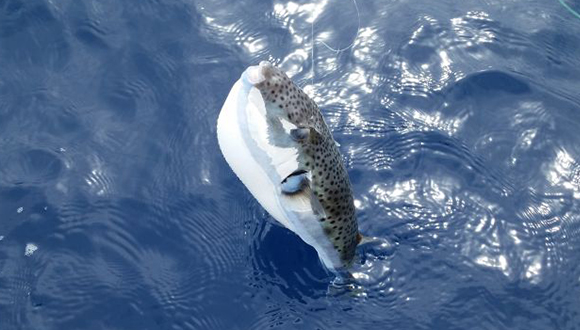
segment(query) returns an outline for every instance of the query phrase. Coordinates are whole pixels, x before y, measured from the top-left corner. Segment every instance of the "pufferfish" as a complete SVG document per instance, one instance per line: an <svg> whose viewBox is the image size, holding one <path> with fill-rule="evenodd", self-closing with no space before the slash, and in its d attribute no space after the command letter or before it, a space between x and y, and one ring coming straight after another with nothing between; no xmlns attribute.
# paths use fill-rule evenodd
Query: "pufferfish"
<svg viewBox="0 0 580 330"><path fill-rule="evenodd" d="M314 248L325 267L334 272L348 269L352 264L356 248L361 239L358 228L350 181L339 150L317 105L282 71L268 62L262 62L258 65L247 68L232 88L221 110L217 123L217 137L222 154L233 171L266 211L283 226L297 234L302 240Z"/></svg>

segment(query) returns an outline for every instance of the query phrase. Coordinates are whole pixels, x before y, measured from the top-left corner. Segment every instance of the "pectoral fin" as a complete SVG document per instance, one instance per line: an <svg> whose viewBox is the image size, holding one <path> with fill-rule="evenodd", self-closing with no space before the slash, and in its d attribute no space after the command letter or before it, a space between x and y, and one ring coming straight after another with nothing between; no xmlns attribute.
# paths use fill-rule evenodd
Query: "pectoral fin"
<svg viewBox="0 0 580 330"><path fill-rule="evenodd" d="M294 172L284 179L281 183L281 189L284 194L295 194L302 191L309 186L309 179L306 171L302 170L299 170Z"/></svg>
<svg viewBox="0 0 580 330"><path fill-rule="evenodd" d="M298 142L306 142L315 143L321 139L321 135L317 132L315 128L311 127L301 127L294 129L290 130L290 135L292 139Z"/></svg>
<svg viewBox="0 0 580 330"><path fill-rule="evenodd" d="M298 128L290 130L290 134L293 140L299 142L307 141L310 135L310 128Z"/></svg>

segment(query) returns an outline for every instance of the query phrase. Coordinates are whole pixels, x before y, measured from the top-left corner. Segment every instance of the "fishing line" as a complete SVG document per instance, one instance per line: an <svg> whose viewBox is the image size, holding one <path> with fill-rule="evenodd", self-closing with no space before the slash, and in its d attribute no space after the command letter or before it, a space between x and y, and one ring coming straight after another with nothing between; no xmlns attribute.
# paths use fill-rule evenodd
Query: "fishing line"
<svg viewBox="0 0 580 330"><path fill-rule="evenodd" d="M321 40L322 41L318 41L323 45L329 50L336 53L337 55L342 52L352 48L354 45L359 35L361 23L360 18L360 14L358 6L356 0L352 0L353 4L354 4L357 16L358 24L356 34L352 41L347 47L341 48L336 49L332 47L325 42ZM311 24L311 41L312 39L311 47L311 83L314 87L314 68L315 64L314 51L315 44L314 31L314 26L315 20L313 20Z"/></svg>
<svg viewBox="0 0 580 330"><path fill-rule="evenodd" d="M563 0L559 0L560 4L565 8L572 14L579 19L580 19L580 13L577 12L572 8Z"/></svg>

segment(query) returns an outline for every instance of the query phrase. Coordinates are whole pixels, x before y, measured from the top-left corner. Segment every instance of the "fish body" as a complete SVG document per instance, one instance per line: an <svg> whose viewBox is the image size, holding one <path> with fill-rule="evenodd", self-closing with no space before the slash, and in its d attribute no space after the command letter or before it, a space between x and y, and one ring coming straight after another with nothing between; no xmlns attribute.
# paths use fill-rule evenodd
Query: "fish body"
<svg viewBox="0 0 580 330"><path fill-rule="evenodd" d="M258 65L249 67L231 89L218 118L217 129L218 140L222 154L234 172L268 213L281 224L294 232L305 242L315 248L323 264L332 271L339 271L350 266L354 257L355 249L361 238L358 229L350 182L338 148L316 104L279 69L268 62L262 62Z"/></svg>

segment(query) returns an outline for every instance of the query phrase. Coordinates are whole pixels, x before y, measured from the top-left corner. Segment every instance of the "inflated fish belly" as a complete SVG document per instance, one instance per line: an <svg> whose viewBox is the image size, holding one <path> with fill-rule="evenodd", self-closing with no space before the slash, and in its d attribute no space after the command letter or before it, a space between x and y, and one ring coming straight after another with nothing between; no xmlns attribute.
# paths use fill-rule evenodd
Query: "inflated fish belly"
<svg viewBox="0 0 580 330"><path fill-rule="evenodd" d="M234 172L263 207L281 224L294 232L304 241L315 248L323 264L331 270L335 271L348 267L352 262L356 246L360 240L349 179L337 146L316 104L280 70L266 61L257 66L249 67L231 89L218 118L217 132L220 148L226 160Z"/></svg>

